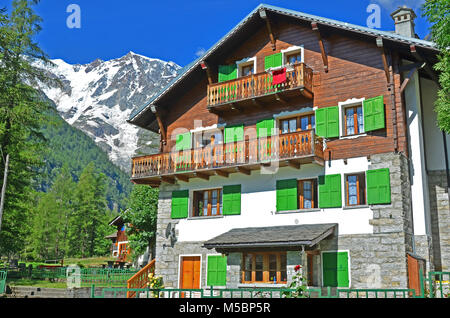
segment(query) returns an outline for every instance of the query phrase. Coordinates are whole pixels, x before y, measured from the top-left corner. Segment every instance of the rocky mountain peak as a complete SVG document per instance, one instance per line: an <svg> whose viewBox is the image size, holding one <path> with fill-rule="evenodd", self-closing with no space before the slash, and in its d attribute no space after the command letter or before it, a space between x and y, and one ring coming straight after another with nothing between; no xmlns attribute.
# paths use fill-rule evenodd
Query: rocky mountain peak
<svg viewBox="0 0 450 318"><path fill-rule="evenodd" d="M106 61L99 59L84 65L71 65L60 59L52 60L54 67L45 66L37 63L36 67L43 68L51 76L59 78L62 83L62 87L39 83L35 84L46 96L54 102L60 115L70 124L78 128L90 136L103 150L107 152L111 160L125 170L129 171L131 164L130 158L137 154L156 152L159 146L159 136L153 133L138 128L126 122L133 110L143 104L155 94L176 76L181 67L173 62L166 62L159 59L149 58L130 51L125 55L119 58Z"/></svg>

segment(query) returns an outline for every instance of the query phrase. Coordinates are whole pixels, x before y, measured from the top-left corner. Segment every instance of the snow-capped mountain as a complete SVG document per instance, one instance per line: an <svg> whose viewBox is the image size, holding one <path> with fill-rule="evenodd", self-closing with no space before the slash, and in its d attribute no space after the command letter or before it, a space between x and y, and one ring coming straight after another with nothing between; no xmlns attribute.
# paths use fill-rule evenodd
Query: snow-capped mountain
<svg viewBox="0 0 450 318"><path fill-rule="evenodd" d="M50 99L54 102L60 115L70 124L78 128L90 136L102 149L108 153L111 161L128 171L131 165L130 158L137 154L147 154L157 152L159 145L159 136L151 132L136 127L126 122L133 110L143 104L177 75L180 68L177 64L147 57L131 52L121 58L105 61L98 59L89 64L83 65L71 65L59 59L52 60L54 67L44 66L40 63L34 63L36 67L42 68L50 77L59 78L61 85L39 83L35 85Z"/></svg>

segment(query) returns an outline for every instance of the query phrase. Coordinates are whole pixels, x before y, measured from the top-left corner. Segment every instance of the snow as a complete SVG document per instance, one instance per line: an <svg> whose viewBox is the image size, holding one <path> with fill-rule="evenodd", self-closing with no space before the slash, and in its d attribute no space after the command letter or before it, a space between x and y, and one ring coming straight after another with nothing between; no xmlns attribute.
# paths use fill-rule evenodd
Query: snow
<svg viewBox="0 0 450 318"><path fill-rule="evenodd" d="M70 94L58 87L50 87L42 83L38 86L49 98L55 102L58 111L68 123L72 125L77 122L77 126L83 130L98 143L105 143L112 149L108 154L110 159L114 162L122 165L124 169L129 169L130 165L124 166L123 162L129 162L137 147L138 141L138 128L126 122L134 108L138 107L143 102L132 102L138 100L147 100L172 79L181 68L173 62L167 62L131 52L123 57L107 61L102 61L95 67L89 64L83 65L71 65L60 59L53 59L54 67L45 66L40 62L34 62L33 65L47 70L63 81L65 85L69 85L71 90ZM115 135L110 135L106 133L99 137L88 132L89 127L101 128L102 121L120 131ZM125 93L127 102L133 106L124 110L119 104L119 98L123 98ZM155 62L162 65L162 74L156 74L153 63L150 67L148 62ZM118 73L128 65L132 65L133 75L121 71L121 77L117 78ZM115 105L111 105L111 99L115 94L119 97ZM113 144L116 139L120 139L119 146ZM163 74L168 72L174 75L168 76ZM93 95L99 88L98 96ZM154 71L149 75L143 75L150 71ZM106 79L106 87L102 86ZM86 72L88 66L90 71Z"/></svg>

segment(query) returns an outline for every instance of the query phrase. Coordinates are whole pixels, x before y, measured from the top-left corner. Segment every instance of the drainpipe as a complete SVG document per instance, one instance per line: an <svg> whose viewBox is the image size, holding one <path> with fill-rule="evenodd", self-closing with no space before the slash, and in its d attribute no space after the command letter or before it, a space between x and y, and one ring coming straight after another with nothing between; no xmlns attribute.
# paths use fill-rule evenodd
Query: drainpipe
<svg viewBox="0 0 450 318"><path fill-rule="evenodd" d="M443 130L442 132L444 148L444 153L446 169L447 183L447 191L449 199L449 203L450 201L450 172L449 167L448 150L447 145L446 134Z"/></svg>

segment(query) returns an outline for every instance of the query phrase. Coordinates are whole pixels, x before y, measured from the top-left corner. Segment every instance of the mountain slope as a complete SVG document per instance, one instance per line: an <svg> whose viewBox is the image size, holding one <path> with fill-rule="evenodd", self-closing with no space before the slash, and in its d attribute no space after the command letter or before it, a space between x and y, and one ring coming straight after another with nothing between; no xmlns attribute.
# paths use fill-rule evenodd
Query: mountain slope
<svg viewBox="0 0 450 318"><path fill-rule="evenodd" d="M33 84L38 88L50 99L54 102L59 113L66 122L86 133L99 146L108 154L110 160L126 171L130 170L131 165L130 158L136 154L147 154L157 152L159 145L159 136L154 133L138 128L126 122L133 110L143 104L177 75L180 67L174 63L148 58L131 52L120 58L108 61L96 60L89 64L83 65L72 65L58 59L52 61L56 66L50 67L37 63L33 64L43 69L51 77L57 78L62 82L62 87L48 85L41 83Z"/></svg>
<svg viewBox="0 0 450 318"><path fill-rule="evenodd" d="M37 190L46 192L52 186L53 182L63 166L67 166L73 177L77 181L83 170L90 162L94 162L95 171L103 173L107 176L107 197L109 208L114 210L116 209L125 208L125 201L131 191L132 187L128 174L110 161L107 154L97 146L95 142L83 132L67 123L54 111L51 115L51 119L47 124L42 127L42 131L48 142L48 150L45 154L45 164L37 184Z"/></svg>

